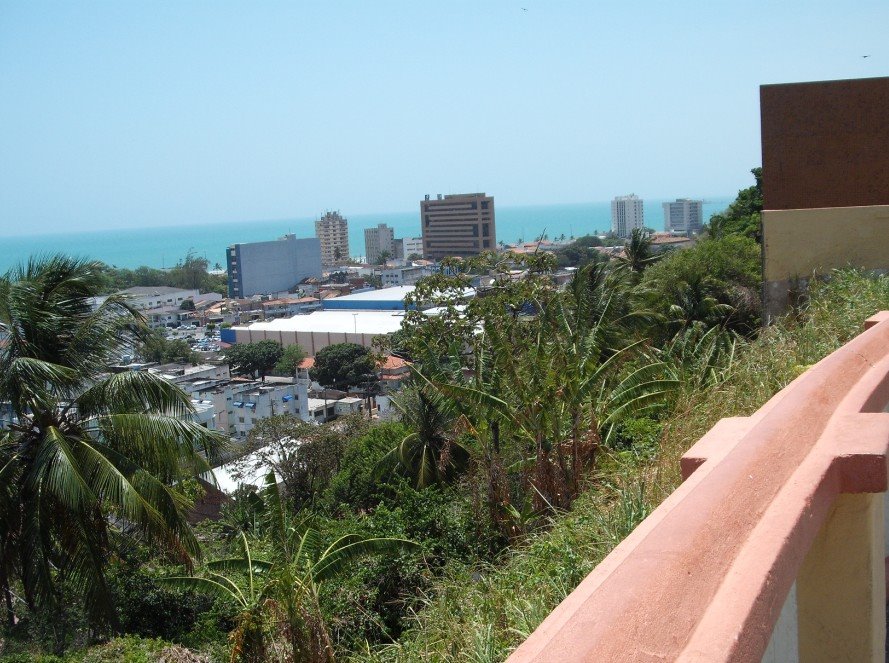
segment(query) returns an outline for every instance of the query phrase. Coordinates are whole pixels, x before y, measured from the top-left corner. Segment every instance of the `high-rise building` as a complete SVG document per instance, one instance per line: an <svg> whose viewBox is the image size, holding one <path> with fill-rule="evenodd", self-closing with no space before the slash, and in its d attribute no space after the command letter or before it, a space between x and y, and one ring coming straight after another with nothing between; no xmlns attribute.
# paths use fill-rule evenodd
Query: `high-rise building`
<svg viewBox="0 0 889 663"><path fill-rule="evenodd" d="M663 202L665 231L691 236L699 234L702 228L703 221L702 200L677 199L673 202Z"/></svg>
<svg viewBox="0 0 889 663"><path fill-rule="evenodd" d="M632 234L632 230L636 228L644 229L644 219L643 200L634 194L624 196L619 196L614 198L611 203L611 231L617 236L623 238L628 238Z"/></svg>
<svg viewBox="0 0 889 663"><path fill-rule="evenodd" d="M423 257L423 241L422 237L408 237L395 239L395 258L407 260L412 256L418 256Z"/></svg>
<svg viewBox="0 0 889 663"><path fill-rule="evenodd" d="M322 266L327 267L334 266L350 257L348 230L348 221L337 212L328 212L315 222L316 236L320 241Z"/></svg>
<svg viewBox="0 0 889 663"><path fill-rule="evenodd" d="M366 262L372 264L376 264L383 253L387 254L390 259L395 257L395 249L394 230L385 224L378 224L377 228L368 228L364 230L365 244Z"/></svg>
<svg viewBox="0 0 889 663"><path fill-rule="evenodd" d="M494 198L483 193L470 193L472 194L439 195L433 200L428 194L421 203L421 222L423 242L423 254L426 259L437 260L451 256L460 257L468 257L477 255L484 251L497 249L496 239Z"/></svg>
<svg viewBox="0 0 889 663"><path fill-rule="evenodd" d="M304 279L310 277L321 278L321 253L319 240L315 238L304 238L298 239L291 233L279 239L270 241L235 244L227 249L228 284L229 296L235 298L249 297L258 294L267 294L288 291Z"/></svg>

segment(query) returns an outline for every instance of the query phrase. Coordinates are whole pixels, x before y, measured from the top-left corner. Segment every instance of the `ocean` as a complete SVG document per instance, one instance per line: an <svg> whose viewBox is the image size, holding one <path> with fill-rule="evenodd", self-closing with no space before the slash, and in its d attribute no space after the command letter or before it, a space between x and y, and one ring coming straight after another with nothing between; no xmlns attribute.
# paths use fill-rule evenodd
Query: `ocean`
<svg viewBox="0 0 889 663"><path fill-rule="evenodd" d="M286 233L294 233L299 237L314 237L314 217L289 219L197 225L175 226L0 237L0 274L35 254L58 252L100 260L113 266L131 268L144 265L157 268L169 268L190 252L208 259L211 270L217 265L225 268L225 250L230 244L272 240ZM606 232L610 227L610 201L593 203L561 204L496 208L496 232L498 241L510 243L520 239L531 241L545 232L551 239ZM352 256L364 255L364 229L384 222L395 229L395 237L420 236L419 210L415 211L373 214L344 214L349 222L350 247ZM643 203L647 226L663 230L662 201L654 200ZM715 213L724 210L733 197L706 199L703 208L705 222Z"/></svg>

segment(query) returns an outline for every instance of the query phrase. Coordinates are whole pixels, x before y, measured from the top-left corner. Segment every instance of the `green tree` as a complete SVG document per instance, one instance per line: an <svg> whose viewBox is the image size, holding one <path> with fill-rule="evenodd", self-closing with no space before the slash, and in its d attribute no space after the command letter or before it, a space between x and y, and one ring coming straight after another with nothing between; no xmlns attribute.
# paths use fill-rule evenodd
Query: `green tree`
<svg viewBox="0 0 889 663"><path fill-rule="evenodd" d="M761 166L750 170L755 179L755 184L745 189L740 190L736 198L723 213L712 215L708 225L708 231L711 236L718 239L731 235L740 235L761 242L761 213L763 209L762 174Z"/></svg>
<svg viewBox="0 0 889 663"><path fill-rule="evenodd" d="M561 248L556 251L557 262L559 267L581 266L590 262L603 261L608 259L602 254L594 249L595 247L602 246L602 242L600 238L594 235L587 235L577 239L570 244Z"/></svg>
<svg viewBox="0 0 889 663"><path fill-rule="evenodd" d="M316 353L314 366L310 371L310 377L323 386L339 388L344 390L350 387L362 385L375 380L375 361L369 349L353 343L342 343L328 346Z"/></svg>
<svg viewBox="0 0 889 663"><path fill-rule="evenodd" d="M112 296L93 311L92 300L102 286L101 264L58 256L31 260L0 278L0 323L7 331L6 341L0 348L0 401L9 402L15 419L9 429L0 433L0 591L7 600L7 620L13 619L10 592L17 581L29 610L60 609L62 584L75 590L94 619L112 618L106 571L109 557L120 537L135 535L186 563L201 551L186 519L188 501L176 486L184 477L208 469L201 451L214 458L223 444L220 437L188 419L192 409L187 395L163 379L143 371L107 375L104 368L148 332L142 316L121 299Z"/></svg>
<svg viewBox="0 0 889 663"><path fill-rule="evenodd" d="M652 249L652 243L649 233L642 229L634 227L629 240L624 247L624 255L617 258L619 264L625 268L637 274L641 274L648 267L658 261L660 257L653 254Z"/></svg>
<svg viewBox="0 0 889 663"><path fill-rule="evenodd" d="M275 365L274 371L279 374L289 376L295 375L301 362L306 358L306 352L298 345L294 344L284 348L283 353Z"/></svg>
<svg viewBox="0 0 889 663"><path fill-rule="evenodd" d="M280 479L287 497L298 509L311 504L320 492L326 488L331 476L340 469L340 462L345 448L352 440L365 434L370 426L368 420L356 414L348 415L320 425L311 424L289 414L268 417L259 421L248 436L248 447L252 452L233 463L233 475L238 478L244 475L254 476L265 469L272 469Z"/></svg>
<svg viewBox="0 0 889 663"><path fill-rule="evenodd" d="M391 257L391 252L385 250L380 253L376 262L379 265L384 265L388 262Z"/></svg>
<svg viewBox="0 0 889 663"><path fill-rule="evenodd" d="M232 371L238 374L254 377L258 374L264 382L265 376L273 369L284 354L284 350L278 342L269 339L253 343L235 344L225 351L226 358Z"/></svg>
<svg viewBox="0 0 889 663"><path fill-rule="evenodd" d="M153 330L145 336L140 346L139 354L147 361L162 363L167 363L171 362L197 364L201 358L184 339L166 340L162 330Z"/></svg>
<svg viewBox="0 0 889 663"><path fill-rule="evenodd" d="M320 592L324 583L349 571L356 560L371 555L391 556L401 551L417 547L413 542L392 538L367 538L347 533L326 546L320 533L309 520L294 522L284 506L273 472L267 478L262 502L271 554L262 560L254 554L246 536L240 535L241 555L208 563L204 575L168 578L165 583L181 588L208 592L233 602L242 610L232 637L232 662L261 663L278 658L283 652L288 660L309 663L333 663L334 654L331 638L320 607ZM246 585L232 580L232 574L246 577Z"/></svg>
<svg viewBox="0 0 889 663"><path fill-rule="evenodd" d="M469 453L460 443L457 436L456 414L451 403L436 390L424 386L406 388L392 402L400 414L402 423L409 431L396 447L392 448L380 462L380 469L397 465L411 480L412 484L418 489L453 479L469 460Z"/></svg>
<svg viewBox="0 0 889 663"><path fill-rule="evenodd" d="M640 282L639 291L650 307L672 323L657 331L661 342L696 321L710 327L717 325L749 336L758 329L761 310L760 294L761 280L761 250L754 240L740 234L731 234L720 238L705 238L692 247L671 253L646 270Z"/></svg>

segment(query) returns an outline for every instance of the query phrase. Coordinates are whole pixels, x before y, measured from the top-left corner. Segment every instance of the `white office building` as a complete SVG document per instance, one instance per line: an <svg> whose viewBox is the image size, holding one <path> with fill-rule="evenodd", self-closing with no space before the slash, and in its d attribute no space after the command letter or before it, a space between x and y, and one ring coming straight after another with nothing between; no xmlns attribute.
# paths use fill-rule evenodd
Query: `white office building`
<svg viewBox="0 0 889 663"><path fill-rule="evenodd" d="M394 257L398 259L407 260L413 255L423 257L423 241L422 237L407 237L394 240L395 248Z"/></svg>
<svg viewBox="0 0 889 663"><path fill-rule="evenodd" d="M666 231L676 234L681 234L689 236L700 234L703 223L703 200L679 199L672 202L663 202L664 220L664 227Z"/></svg>
<svg viewBox="0 0 889 663"><path fill-rule="evenodd" d="M619 196L614 198L611 203L611 231L617 236L623 238L628 238L632 233L633 229L639 228L640 229L644 228L644 217L643 200L634 194L630 194L626 196Z"/></svg>

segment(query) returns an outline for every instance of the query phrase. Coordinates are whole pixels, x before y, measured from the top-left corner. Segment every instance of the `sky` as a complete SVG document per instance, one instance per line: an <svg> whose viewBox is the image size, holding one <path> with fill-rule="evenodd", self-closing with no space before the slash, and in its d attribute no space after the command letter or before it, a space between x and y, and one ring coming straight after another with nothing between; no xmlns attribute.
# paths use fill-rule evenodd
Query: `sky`
<svg viewBox="0 0 889 663"><path fill-rule="evenodd" d="M601 201L632 192L647 198L730 196L753 182L748 170L760 163L759 88L761 84L889 75L889 1L789 1L488 1L190 1L166 2L0 0L0 236L28 233L197 224L306 217L337 209L350 214L415 210L424 194L486 191L502 206Z"/></svg>

